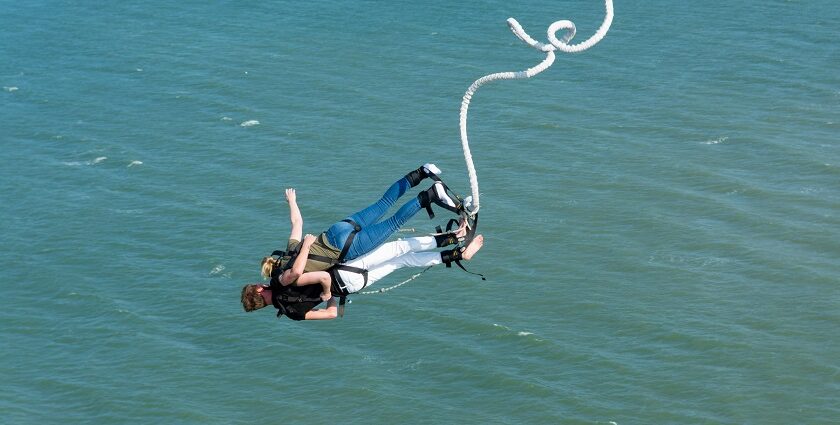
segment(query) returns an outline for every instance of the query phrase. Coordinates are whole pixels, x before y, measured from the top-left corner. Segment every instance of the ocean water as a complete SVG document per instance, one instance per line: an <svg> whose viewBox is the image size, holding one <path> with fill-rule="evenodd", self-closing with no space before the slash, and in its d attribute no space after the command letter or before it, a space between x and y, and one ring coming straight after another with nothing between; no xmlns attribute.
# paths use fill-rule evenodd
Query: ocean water
<svg viewBox="0 0 840 425"><path fill-rule="evenodd" d="M429 160L437 163L453 189L469 190L458 134L458 108L466 86L487 73L528 69L543 58L509 33L504 19L514 17L539 41L552 21L568 18L578 24L577 42L589 37L603 20L603 4L596 0L511 2L170 2L151 0L143 3L62 1L0 2L0 223L2 272L0 306L0 424L469 423L524 424L827 424L840 422L840 78L840 6L829 0L742 2L616 1L613 26L604 41L582 54L559 54L554 66L533 79L491 83L473 98L468 129L482 195L481 226L487 244L468 266L488 276L486 282L453 268L436 267L409 284L386 294L354 297L343 320L301 323L276 319L268 310L244 314L238 301L241 285L259 280L259 258L284 244L289 228L283 188L296 187L307 233L316 233L373 200L397 177ZM435 227L421 212L398 236L421 234ZM377 285L398 283L414 272L403 270Z"/></svg>

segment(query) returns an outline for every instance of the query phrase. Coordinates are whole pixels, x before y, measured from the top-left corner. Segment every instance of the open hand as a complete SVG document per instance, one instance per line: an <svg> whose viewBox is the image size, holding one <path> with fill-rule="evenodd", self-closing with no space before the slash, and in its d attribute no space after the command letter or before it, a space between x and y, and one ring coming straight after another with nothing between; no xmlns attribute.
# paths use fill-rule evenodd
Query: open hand
<svg viewBox="0 0 840 425"><path fill-rule="evenodd" d="M285 191L285 195L287 202L291 204L296 202L296 193L294 188L287 188Z"/></svg>

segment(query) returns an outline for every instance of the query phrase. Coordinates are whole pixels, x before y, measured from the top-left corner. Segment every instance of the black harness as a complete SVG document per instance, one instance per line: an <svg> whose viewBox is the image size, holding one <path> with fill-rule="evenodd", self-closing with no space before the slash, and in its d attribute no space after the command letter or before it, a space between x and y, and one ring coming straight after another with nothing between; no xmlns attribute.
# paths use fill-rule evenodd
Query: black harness
<svg viewBox="0 0 840 425"><path fill-rule="evenodd" d="M363 228L354 221L350 219L341 220L354 226L353 230L349 235L337 259L311 254L306 258L332 265L326 270L331 277L331 294L339 297L338 315L343 317L346 302L346 298L349 294L346 285L341 279L338 271L343 270L361 274L364 278L364 288L368 283L368 270L341 264L344 260L356 235ZM288 252L276 250L272 252L271 256L277 256L281 258L289 256L289 260L280 267L273 270L270 285L272 292L272 303L278 310L278 317L286 313L286 308L284 304L299 302L322 302L321 298L308 296L300 287L289 284L285 286L280 283L280 277L282 273L291 268L300 252L300 244L292 251Z"/></svg>

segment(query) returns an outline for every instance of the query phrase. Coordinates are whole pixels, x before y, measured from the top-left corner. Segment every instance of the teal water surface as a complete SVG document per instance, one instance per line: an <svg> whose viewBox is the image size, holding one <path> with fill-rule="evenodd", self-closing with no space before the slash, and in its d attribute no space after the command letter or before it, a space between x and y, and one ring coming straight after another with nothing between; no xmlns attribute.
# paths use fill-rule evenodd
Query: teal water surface
<svg viewBox="0 0 840 425"><path fill-rule="evenodd" d="M602 23L604 5L598 1L454 2L150 2L140 4L64 1L0 2L0 179L2 294L0 301L0 422L11 424L239 423L830 424L840 419L840 144L840 49L837 42L840 8L832 1L698 2L616 2L614 25L602 43L579 55L559 54L554 66L531 80L490 83L474 96L470 112L470 139L482 193L481 228L487 244L470 266L488 281L443 266L388 294L354 297L343 320L302 323L276 319L269 310L243 314L238 298L242 284L259 280L259 258L284 244L289 228L283 188L296 187L307 233L316 233L376 198L394 179L430 160L438 164L454 189L469 190L458 134L458 108L466 86L484 74L530 68L543 58L510 34L503 20L513 16L539 41L553 20L572 19L583 41ZM398 236L427 233L436 225L420 214ZM377 285L397 284L414 272L403 270Z"/></svg>

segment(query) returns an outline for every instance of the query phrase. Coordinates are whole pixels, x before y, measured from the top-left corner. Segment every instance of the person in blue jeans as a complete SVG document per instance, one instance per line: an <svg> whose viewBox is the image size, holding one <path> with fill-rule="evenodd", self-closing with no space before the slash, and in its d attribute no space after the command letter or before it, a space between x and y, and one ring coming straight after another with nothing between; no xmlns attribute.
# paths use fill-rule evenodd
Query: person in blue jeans
<svg viewBox="0 0 840 425"><path fill-rule="evenodd" d="M451 210L462 208L460 202L448 195L442 182L438 180L428 189L419 193L416 197L406 203L391 217L381 220L384 215L408 189L415 187L424 179L442 173L434 164L429 163L411 172L391 185L381 198L366 208L333 225L326 231L320 234L312 243L302 244L303 220L296 202L296 191L292 188L286 189L285 195L290 209L291 230L286 252L300 251L297 255L308 259L303 267L284 267L292 258L291 254L277 258L270 256L263 258L261 267L263 276L268 278L282 270L282 275L276 276L284 286L294 283L304 272L323 271L342 261L349 261L362 256L380 246L407 221L423 208L429 208L432 202ZM329 288L324 288L324 297L328 298Z"/></svg>

